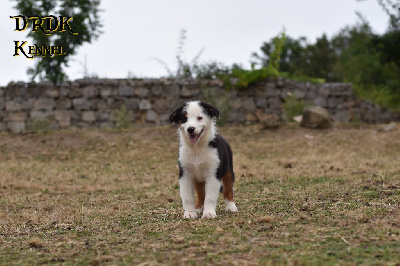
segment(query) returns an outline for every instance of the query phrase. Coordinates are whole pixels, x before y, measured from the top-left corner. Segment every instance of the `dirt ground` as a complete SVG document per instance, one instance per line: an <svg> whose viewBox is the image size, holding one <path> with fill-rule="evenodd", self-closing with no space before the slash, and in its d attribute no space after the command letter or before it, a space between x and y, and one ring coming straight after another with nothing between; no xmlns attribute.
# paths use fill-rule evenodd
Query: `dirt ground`
<svg viewBox="0 0 400 266"><path fill-rule="evenodd" d="M239 213L225 213L222 195L217 210L217 219L184 220L179 194L177 157L178 137L174 127L137 127L127 130L76 130L20 135L0 134L0 264L91 264L95 265L122 264L205 264L254 265L285 264L298 265L321 264L365 264L394 265L400 262L400 130L377 132L377 126L357 125L339 125L327 130L310 130L290 124L277 130L263 130L259 125L222 127L220 131L230 143L234 152L235 198Z"/></svg>

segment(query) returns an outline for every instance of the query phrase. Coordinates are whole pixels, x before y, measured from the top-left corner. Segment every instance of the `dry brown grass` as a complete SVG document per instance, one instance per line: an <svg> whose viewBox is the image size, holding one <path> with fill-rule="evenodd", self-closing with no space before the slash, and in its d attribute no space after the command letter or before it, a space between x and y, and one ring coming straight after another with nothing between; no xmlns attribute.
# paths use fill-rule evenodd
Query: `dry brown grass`
<svg viewBox="0 0 400 266"><path fill-rule="evenodd" d="M397 264L400 260L400 131L378 133L373 126L355 127L351 126L322 131L308 130L290 126L274 131L263 131L257 126L241 127L225 127L220 130L233 147L236 178L235 192L236 200L240 212L236 214L224 214L222 198L218 207L216 220L183 220L177 179L178 171L176 162L178 145L175 129L168 127L137 128L123 131L108 131L96 130L55 132L33 135L0 135L0 264L62 263L67 264L152 264L156 263L179 264L183 263L248 264Z"/></svg>

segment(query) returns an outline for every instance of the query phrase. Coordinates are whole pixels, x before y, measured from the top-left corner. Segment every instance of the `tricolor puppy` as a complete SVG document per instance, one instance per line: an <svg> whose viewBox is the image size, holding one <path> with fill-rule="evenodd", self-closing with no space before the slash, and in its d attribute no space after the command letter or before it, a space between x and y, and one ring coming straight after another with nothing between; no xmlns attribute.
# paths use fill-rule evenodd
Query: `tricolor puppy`
<svg viewBox="0 0 400 266"><path fill-rule="evenodd" d="M219 110L207 103L200 101L192 101L184 104L177 108L169 117L170 123L175 122L178 126L178 130L180 138L180 144L178 161L179 167L179 173L180 193L182 200L184 212L184 218L197 218L199 213L203 212L202 218L216 218L216 208L221 186L223 186L223 194L225 199L226 211L237 212L237 208L233 200L233 187L234 179L232 152L229 145L216 130L215 118L219 118ZM195 203L194 195L195 190L197 195Z"/></svg>

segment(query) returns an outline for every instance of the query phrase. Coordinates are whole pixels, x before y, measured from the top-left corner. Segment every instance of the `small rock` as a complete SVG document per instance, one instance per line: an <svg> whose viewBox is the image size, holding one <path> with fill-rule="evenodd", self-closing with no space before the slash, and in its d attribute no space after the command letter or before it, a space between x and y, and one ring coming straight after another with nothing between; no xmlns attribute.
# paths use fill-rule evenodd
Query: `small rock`
<svg viewBox="0 0 400 266"><path fill-rule="evenodd" d="M298 115L298 116L293 117L293 120L298 123L301 123L303 116L302 115Z"/></svg>
<svg viewBox="0 0 400 266"><path fill-rule="evenodd" d="M321 107L317 106L310 106L305 108L304 107L303 116L303 117L301 121L301 126L308 128L310 128L323 129L332 127L331 120L331 118L327 110Z"/></svg>
<svg viewBox="0 0 400 266"><path fill-rule="evenodd" d="M395 122L392 122L388 124L377 129L378 132L387 132L397 130L397 126Z"/></svg>
<svg viewBox="0 0 400 266"><path fill-rule="evenodd" d="M313 135L305 134L305 136L304 137L309 140L311 140L315 138Z"/></svg>
<svg viewBox="0 0 400 266"><path fill-rule="evenodd" d="M157 121L158 116L157 113L152 110L148 110L146 114L146 120L150 122L157 122Z"/></svg>
<svg viewBox="0 0 400 266"><path fill-rule="evenodd" d="M144 99L140 101L139 104L139 109L142 110L150 110L152 105L151 106L151 102L149 100L145 99Z"/></svg>

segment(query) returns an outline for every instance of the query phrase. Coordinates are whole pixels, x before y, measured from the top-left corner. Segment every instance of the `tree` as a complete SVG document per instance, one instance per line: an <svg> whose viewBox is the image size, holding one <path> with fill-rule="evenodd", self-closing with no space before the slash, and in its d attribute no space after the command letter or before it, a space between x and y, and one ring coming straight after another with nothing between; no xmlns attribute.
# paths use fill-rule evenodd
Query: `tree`
<svg viewBox="0 0 400 266"><path fill-rule="evenodd" d="M389 17L389 30L387 31L392 31L394 30L399 31L400 29L400 0L377 0L378 4L382 7ZM364 0L355 0L358 1L366 1Z"/></svg>
<svg viewBox="0 0 400 266"><path fill-rule="evenodd" d="M394 32L388 32L380 36L373 33L371 28L366 20L361 20L361 22L354 26L345 28L332 38L331 42L337 54L338 58L335 65L335 72L339 80L352 83L356 91L362 98L371 100L383 106L391 108L400 108L400 63L399 65L400 54L397 48L400 40L400 36Z"/></svg>
<svg viewBox="0 0 400 266"><path fill-rule="evenodd" d="M307 43L306 38L293 39L287 36L285 40L280 59L279 71L288 73L290 77L303 78L322 78L327 81L352 83L358 95L367 100L372 100L382 106L396 109L400 109L400 51L398 47L400 40L400 31L391 26L384 35L374 34L368 21L358 12L359 22L355 25L346 27L330 39L324 34L313 43ZM262 67L267 68L273 63L272 57L278 36L262 44L260 54L253 53L252 58ZM252 80L246 76L259 80L257 74L262 77L266 75L261 70L256 73L246 73L244 80Z"/></svg>
<svg viewBox="0 0 400 266"><path fill-rule="evenodd" d="M288 72L292 73L294 69L297 69L303 55L306 44L306 38L302 37L297 40L285 35L280 37L279 35L264 43L260 48L261 54L254 52L252 55L252 63L256 65L260 65L262 67L267 67L271 64L273 64L273 54L276 49L276 44L283 42L280 53L280 60L278 65L281 72Z"/></svg>
<svg viewBox="0 0 400 266"><path fill-rule="evenodd" d="M290 37L285 37L281 51L279 64L278 64L280 72L287 72L292 75L297 76L305 76L317 78L322 78L326 80L333 80L333 68L336 58L335 52L325 34L320 38L318 38L315 44L308 44L305 37L301 37L297 40ZM264 67L268 67L272 64L274 64L273 55L277 46L276 44L280 37L274 37L269 42L265 42L260 49L261 49L262 54L253 53L252 57L256 59L258 64L260 64Z"/></svg>
<svg viewBox="0 0 400 266"><path fill-rule="evenodd" d="M330 42L324 33L320 38L317 38L316 43L312 45L308 45L305 50L305 63L303 67L302 74L311 77L322 78L328 81L333 81L335 76L334 71L334 66L337 59L333 48Z"/></svg>
<svg viewBox="0 0 400 266"><path fill-rule="evenodd" d="M398 30L396 31L400 30L400 0L378 0L378 2L385 11L389 16L390 25L389 26L389 31Z"/></svg>
<svg viewBox="0 0 400 266"><path fill-rule="evenodd" d="M39 1L35 0L13 0L17 3L15 7L21 14L26 17L33 16L43 18L51 15L58 19L59 16L72 17L69 21L69 25L72 30L58 31L52 32L49 36L39 29L36 32L29 28L28 37L32 38L35 44L39 46L44 45L48 47L53 46L59 46L63 47L65 54L49 56L48 54L44 56L35 56L34 60L37 61L34 67L27 70L33 81L37 76L40 79L46 79L51 81L57 85L67 77L63 67L68 67L68 62L71 57L77 53L78 47L85 43L90 43L99 37L101 33L100 29L102 25L99 18L99 11L100 0L43 0ZM43 19L42 29L54 29L57 25L56 19Z"/></svg>

